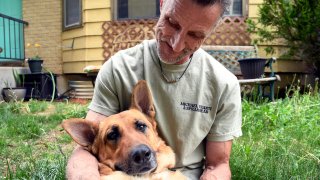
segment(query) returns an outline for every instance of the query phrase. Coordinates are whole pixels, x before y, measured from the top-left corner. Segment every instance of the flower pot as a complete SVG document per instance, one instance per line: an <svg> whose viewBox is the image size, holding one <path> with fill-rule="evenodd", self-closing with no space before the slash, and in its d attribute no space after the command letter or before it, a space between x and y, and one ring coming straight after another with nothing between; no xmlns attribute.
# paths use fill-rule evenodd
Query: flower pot
<svg viewBox="0 0 320 180"><path fill-rule="evenodd" d="M26 95L26 90L27 92L26 88L22 87L18 87L14 88L3 88L2 93L3 99L7 102L11 102L20 101L24 100L24 99Z"/></svg>
<svg viewBox="0 0 320 180"><path fill-rule="evenodd" d="M240 65L241 72L245 80L246 79L250 79L261 78L264 73L264 71L266 60L265 58L247 58L245 59L239 59L238 61Z"/></svg>
<svg viewBox="0 0 320 180"><path fill-rule="evenodd" d="M42 71L42 68L43 60L28 60L29 68L32 74L33 73L38 73Z"/></svg>

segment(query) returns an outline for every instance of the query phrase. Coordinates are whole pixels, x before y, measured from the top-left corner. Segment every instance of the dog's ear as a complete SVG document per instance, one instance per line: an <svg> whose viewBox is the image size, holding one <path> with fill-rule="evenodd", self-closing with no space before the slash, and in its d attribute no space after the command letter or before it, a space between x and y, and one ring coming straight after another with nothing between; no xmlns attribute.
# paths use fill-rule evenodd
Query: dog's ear
<svg viewBox="0 0 320 180"><path fill-rule="evenodd" d="M131 104L131 108L134 108L139 110L150 117L153 118L155 117L155 110L153 104L152 96L147 84L146 81L142 80L140 80L134 88L132 94Z"/></svg>
<svg viewBox="0 0 320 180"><path fill-rule="evenodd" d="M63 121L62 126L66 131L73 139L76 143L84 147L91 147L97 134L98 134L98 124L88 120L76 118L72 118L74 119L70 119Z"/></svg>

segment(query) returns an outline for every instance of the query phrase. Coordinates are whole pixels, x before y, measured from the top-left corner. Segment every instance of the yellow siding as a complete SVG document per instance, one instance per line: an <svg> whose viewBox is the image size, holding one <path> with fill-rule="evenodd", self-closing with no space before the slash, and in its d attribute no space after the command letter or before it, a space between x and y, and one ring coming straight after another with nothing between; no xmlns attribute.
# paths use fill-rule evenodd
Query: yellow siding
<svg viewBox="0 0 320 180"><path fill-rule="evenodd" d="M249 7L249 15L248 16L252 18L257 18L258 16L259 8L257 4L250 4Z"/></svg>
<svg viewBox="0 0 320 180"><path fill-rule="evenodd" d="M94 9L105 8L109 8L109 9L111 8L111 4L110 0L84 0L83 3L83 9Z"/></svg>
<svg viewBox="0 0 320 180"><path fill-rule="evenodd" d="M249 4L262 4L264 0L248 0L249 2Z"/></svg>
<svg viewBox="0 0 320 180"><path fill-rule="evenodd" d="M86 50L84 49L80 49L76 50L64 51L63 56L63 60L64 64L66 62L74 62L85 61L86 55Z"/></svg>
<svg viewBox="0 0 320 180"><path fill-rule="evenodd" d="M68 73L83 73L83 68L88 65L101 65L101 61L94 61L90 62L82 61L80 62L65 62L63 66L63 72L68 71Z"/></svg>
<svg viewBox="0 0 320 180"><path fill-rule="evenodd" d="M102 28L103 22L97 22L93 23L87 23L85 27L86 31L86 35L85 33L86 36L93 35L97 35L101 36L103 33L104 32ZM105 21L107 21L106 19Z"/></svg>
<svg viewBox="0 0 320 180"><path fill-rule="evenodd" d="M75 49L93 48L98 48L102 46L103 41L101 37L102 36L84 36L80 37L74 38L74 42L73 41L73 39L68 39L64 41L63 42L63 50L70 50ZM72 45L73 44L73 47Z"/></svg>
<svg viewBox="0 0 320 180"><path fill-rule="evenodd" d="M68 51L66 51L63 53L63 57L64 63L67 62L72 62L89 61L94 61L98 60L103 61L103 55L102 57L103 51L103 49L101 48L94 48L90 49L86 48L87 49L80 49Z"/></svg>
<svg viewBox="0 0 320 180"><path fill-rule="evenodd" d="M82 36L85 36L85 28L83 27L75 29L64 31L62 34L62 40L65 40L74 38Z"/></svg>
<svg viewBox="0 0 320 180"><path fill-rule="evenodd" d="M103 22L107 19L111 19L111 16L110 9L91 9L89 10L85 10L83 14L84 16L83 21L84 19L84 23L89 22Z"/></svg>
<svg viewBox="0 0 320 180"><path fill-rule="evenodd" d="M88 65L101 65L104 59L103 56L103 49L102 45L103 41L101 35L104 33L102 28L103 22L111 20L111 0L83 0L83 8L82 13L83 23L83 27L71 30L64 31L62 35L62 47L63 51L62 55L63 61L63 69L64 73L83 73L83 68Z"/></svg>
<svg viewBox="0 0 320 180"><path fill-rule="evenodd" d="M97 48L93 49L87 49L87 55L86 60L90 61L101 60L101 61L100 65L102 63L104 59L103 56L103 50L102 48L96 49Z"/></svg>

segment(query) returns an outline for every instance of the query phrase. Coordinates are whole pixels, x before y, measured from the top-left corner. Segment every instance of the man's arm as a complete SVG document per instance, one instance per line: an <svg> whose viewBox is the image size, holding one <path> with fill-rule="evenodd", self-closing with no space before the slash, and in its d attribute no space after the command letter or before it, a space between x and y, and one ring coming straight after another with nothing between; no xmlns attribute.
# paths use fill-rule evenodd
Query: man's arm
<svg viewBox="0 0 320 180"><path fill-rule="evenodd" d="M66 172L67 179L72 180L80 180L78 179L85 180L96 180L100 179L100 175L98 169L98 162L96 158L91 154L80 146L77 146L73 152L69 160L68 159L67 170L67 174ZM98 123L103 119L107 117L93 111L89 110L86 117L87 120L94 121Z"/></svg>
<svg viewBox="0 0 320 180"><path fill-rule="evenodd" d="M203 180L216 180L214 179L222 180L226 179L227 180L231 179L231 172L229 164L230 154L231 154L232 140L228 141L222 142L217 142L207 141L206 146L206 168L202 175L200 179Z"/></svg>

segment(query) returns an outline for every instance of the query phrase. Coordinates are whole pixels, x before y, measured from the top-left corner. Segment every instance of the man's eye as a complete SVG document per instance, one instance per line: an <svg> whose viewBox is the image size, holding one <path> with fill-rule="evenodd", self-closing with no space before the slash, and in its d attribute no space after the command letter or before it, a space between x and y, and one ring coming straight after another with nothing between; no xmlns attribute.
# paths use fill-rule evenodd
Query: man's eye
<svg viewBox="0 0 320 180"><path fill-rule="evenodd" d="M205 37L205 35L198 33L191 33L193 32L189 33L190 36L195 39L204 39Z"/></svg>
<svg viewBox="0 0 320 180"><path fill-rule="evenodd" d="M138 121L135 122L136 129L140 131L141 132L145 133L147 126L145 123Z"/></svg>
<svg viewBox="0 0 320 180"><path fill-rule="evenodd" d="M117 126L113 126L111 130L107 135L107 140L112 141L117 141L121 136L120 131L119 133L119 128Z"/></svg>
<svg viewBox="0 0 320 180"><path fill-rule="evenodd" d="M171 26L176 29L180 29L180 27L178 23L172 20L172 18L167 18L168 23L169 21L170 26Z"/></svg>

